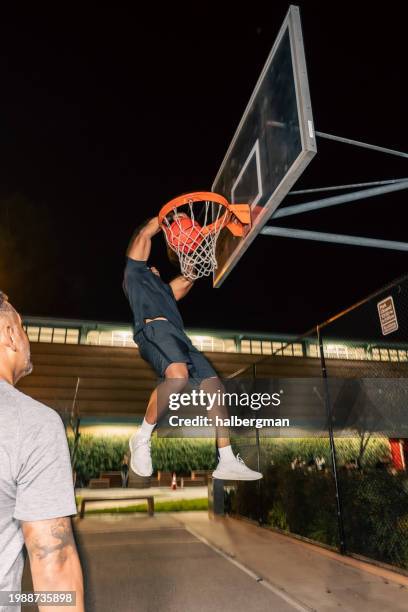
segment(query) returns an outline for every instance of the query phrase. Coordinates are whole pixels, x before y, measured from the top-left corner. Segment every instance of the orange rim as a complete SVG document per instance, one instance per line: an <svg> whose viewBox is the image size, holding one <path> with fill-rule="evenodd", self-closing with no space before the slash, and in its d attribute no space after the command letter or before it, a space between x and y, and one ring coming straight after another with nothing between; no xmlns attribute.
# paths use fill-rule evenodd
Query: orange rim
<svg viewBox="0 0 408 612"><path fill-rule="evenodd" d="M193 192L181 195L173 199L164 205L160 211L158 217L159 223L162 228L164 219L168 214L176 208L186 205L192 202L205 201L216 203L224 207L229 214L224 214L221 218L202 229L203 234L206 235L227 225L231 215L228 201L222 196L216 193L202 191L204 192Z"/></svg>

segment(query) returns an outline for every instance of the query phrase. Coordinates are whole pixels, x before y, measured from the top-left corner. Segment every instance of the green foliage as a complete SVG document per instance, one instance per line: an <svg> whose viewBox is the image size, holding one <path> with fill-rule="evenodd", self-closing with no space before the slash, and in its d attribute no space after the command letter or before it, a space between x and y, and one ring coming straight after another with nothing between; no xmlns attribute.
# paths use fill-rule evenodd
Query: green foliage
<svg viewBox="0 0 408 612"><path fill-rule="evenodd" d="M327 437L317 438L264 438L261 442L261 450L263 462L268 465L272 460L274 465L289 465L297 456L307 461L311 457L319 456L324 458L326 462L326 466L330 466L331 462L331 455L329 441ZM372 437L368 443L361 461L362 466L373 466L382 457L389 452L388 443L386 439L382 437ZM357 437L336 438L336 452L339 465L341 465L352 458L356 458L360 456L360 439Z"/></svg>
<svg viewBox="0 0 408 612"><path fill-rule="evenodd" d="M115 471L120 470L123 456L128 449L128 440L123 437L112 437L112 438L84 435L80 438L77 450L76 459L77 483L85 486L91 478L98 478L100 471ZM73 443L73 437L68 435L68 443L71 449Z"/></svg>
<svg viewBox="0 0 408 612"><path fill-rule="evenodd" d="M179 474L188 474L193 470L209 470L215 468L215 450L214 441L203 439L168 439L155 436L152 439L152 457L154 470L173 471ZM123 455L128 451L128 437L99 437L87 435L82 435L79 441L76 458L77 483L85 487L91 478L98 478L100 471L120 471ZM73 437L68 435L68 442L71 448L73 442Z"/></svg>
<svg viewBox="0 0 408 612"><path fill-rule="evenodd" d="M154 437L152 441L152 458L154 470L171 471L181 474L188 474L193 470L210 470L215 468L215 444L213 440L199 439L184 439L164 438Z"/></svg>
<svg viewBox="0 0 408 612"><path fill-rule="evenodd" d="M155 503L155 512L171 512L194 511L201 511L208 510L208 498L198 498L196 499L184 499L168 501L158 502ZM123 507L90 509L85 512L87 514L124 513L129 513L138 512L143 513L147 512L147 503L143 504L140 504Z"/></svg>
<svg viewBox="0 0 408 612"><path fill-rule="evenodd" d="M338 548L339 541L335 490L329 443L326 438L310 439L263 439L261 443L261 461L264 478L260 482L259 494L255 483L239 483L234 493L229 497L230 511L255 520L261 519L265 525L281 529ZM360 441L358 437L336 439L336 451L339 468L339 485L344 521L346 550L399 567L408 569L408 479L405 472L393 473L379 466L379 462L389 451L388 440L379 437L370 439L361 460L361 469L346 469L347 463L359 456ZM327 470L319 471L307 465L309 459L317 456L325 458ZM301 468L292 469L291 463L297 457L306 462Z"/></svg>
<svg viewBox="0 0 408 612"><path fill-rule="evenodd" d="M281 530L285 531L289 531L289 526L287 520L286 514L284 509L282 503L276 502L272 507L268 514L268 524Z"/></svg>
<svg viewBox="0 0 408 612"><path fill-rule="evenodd" d="M372 469L365 472L352 472L346 475L342 475L340 482L344 509L346 540L353 551L357 552L384 562L408 568L408 509L407 478L405 473L392 474L384 470Z"/></svg>

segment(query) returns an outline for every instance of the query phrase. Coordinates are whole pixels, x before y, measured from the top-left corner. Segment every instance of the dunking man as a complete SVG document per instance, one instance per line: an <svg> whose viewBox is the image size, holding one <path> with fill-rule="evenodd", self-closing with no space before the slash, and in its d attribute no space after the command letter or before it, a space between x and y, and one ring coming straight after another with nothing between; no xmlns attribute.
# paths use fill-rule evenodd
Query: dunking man
<svg viewBox="0 0 408 612"><path fill-rule="evenodd" d="M191 378L199 382L201 388L207 393L213 393L222 388L222 384L213 368L204 355L194 346L184 330L184 325L177 304L193 287L194 282L180 274L168 284L161 279L159 271L149 263L153 237L161 231L157 216L147 221L135 231L128 248L124 279L124 289L134 316L134 338L142 358L150 364L162 381L151 394L143 422L137 433L132 436L129 443L131 454L131 468L138 475L148 477L153 471L150 448L150 439L158 420L168 408L168 401L171 393L181 393ZM219 452L219 461L212 477L227 480L259 480L263 475L247 467L239 455L235 456L230 445L228 429L217 429L217 444Z"/></svg>

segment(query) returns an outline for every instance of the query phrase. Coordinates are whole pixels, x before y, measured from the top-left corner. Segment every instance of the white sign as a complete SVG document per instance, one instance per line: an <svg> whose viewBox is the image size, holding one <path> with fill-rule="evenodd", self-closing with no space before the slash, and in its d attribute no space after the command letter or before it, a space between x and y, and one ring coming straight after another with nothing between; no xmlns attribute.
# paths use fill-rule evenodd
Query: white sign
<svg viewBox="0 0 408 612"><path fill-rule="evenodd" d="M398 322L394 304L392 296L389 296L378 303L377 306L383 336L394 332L398 330Z"/></svg>

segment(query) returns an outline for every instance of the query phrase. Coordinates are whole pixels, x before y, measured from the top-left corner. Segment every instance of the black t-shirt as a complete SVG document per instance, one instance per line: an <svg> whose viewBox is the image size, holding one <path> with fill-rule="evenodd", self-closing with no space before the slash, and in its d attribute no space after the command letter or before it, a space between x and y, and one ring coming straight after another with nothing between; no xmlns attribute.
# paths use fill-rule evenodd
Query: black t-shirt
<svg viewBox="0 0 408 612"><path fill-rule="evenodd" d="M152 319L158 317L164 317L181 329L184 327L182 319L171 287L158 276L152 272L148 266L146 261L138 261L128 258L124 275L124 289L134 316L134 328L135 334L141 329L145 322L145 319Z"/></svg>

